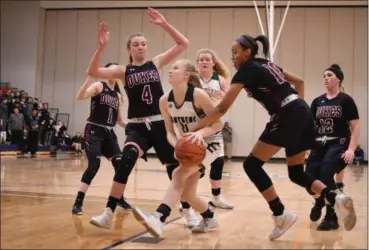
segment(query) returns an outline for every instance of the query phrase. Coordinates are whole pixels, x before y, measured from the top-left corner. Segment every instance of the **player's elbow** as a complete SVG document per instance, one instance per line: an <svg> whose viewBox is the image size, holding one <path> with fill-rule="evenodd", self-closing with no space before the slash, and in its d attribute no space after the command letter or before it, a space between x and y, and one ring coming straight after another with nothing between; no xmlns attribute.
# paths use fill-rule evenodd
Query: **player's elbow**
<svg viewBox="0 0 369 250"><path fill-rule="evenodd" d="M223 105L217 105L216 108L216 112L219 117L223 116L227 111L229 109Z"/></svg>
<svg viewBox="0 0 369 250"><path fill-rule="evenodd" d="M183 50L187 49L189 45L189 40L186 38L185 38L177 45L183 48Z"/></svg>
<svg viewBox="0 0 369 250"><path fill-rule="evenodd" d="M98 78L98 69L94 69L93 67L88 67L87 71L87 75L94 78Z"/></svg>
<svg viewBox="0 0 369 250"><path fill-rule="evenodd" d="M80 101L85 99L84 97L83 99L83 95L79 94L78 93L76 99Z"/></svg>

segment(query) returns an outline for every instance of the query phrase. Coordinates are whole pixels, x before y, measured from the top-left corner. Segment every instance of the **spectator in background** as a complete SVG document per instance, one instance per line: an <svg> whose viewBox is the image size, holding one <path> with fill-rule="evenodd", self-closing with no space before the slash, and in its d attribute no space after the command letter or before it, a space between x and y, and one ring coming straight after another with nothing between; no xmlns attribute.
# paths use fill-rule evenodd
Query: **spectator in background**
<svg viewBox="0 0 369 250"><path fill-rule="evenodd" d="M14 109L14 113L10 115L9 122L9 129L11 136L11 143L17 145L18 150L23 150L23 147L24 133L26 133L26 125L23 114L19 114L19 110L16 106Z"/></svg>
<svg viewBox="0 0 369 250"><path fill-rule="evenodd" d="M44 109L43 108L43 103L40 101L39 100L36 96L34 99L34 108L40 110ZM45 103L46 105L48 104L46 103Z"/></svg>
<svg viewBox="0 0 369 250"><path fill-rule="evenodd" d="M13 99L14 94L15 93L11 92L10 93L8 96L8 103L7 101L8 109L8 116L9 118L11 114L14 113L15 104L14 103L14 97Z"/></svg>
<svg viewBox="0 0 369 250"><path fill-rule="evenodd" d="M67 129L66 126L65 126L63 121L59 120L58 120L57 124L55 126L56 134L58 138L62 137L62 136Z"/></svg>
<svg viewBox="0 0 369 250"><path fill-rule="evenodd" d="M76 151L76 155L82 155L82 151L83 147L82 146L84 142L84 139L78 131L75 136L72 139L72 146L75 150Z"/></svg>
<svg viewBox="0 0 369 250"><path fill-rule="evenodd" d="M225 122L224 125L222 132L223 136L224 144L224 152L226 159L231 159L232 157L232 127L230 127L229 122Z"/></svg>
<svg viewBox="0 0 369 250"><path fill-rule="evenodd" d="M28 97L26 103L26 110L25 114L24 112L25 116L30 117L32 116L32 110L34 109L33 106L34 102L32 97Z"/></svg>
<svg viewBox="0 0 369 250"><path fill-rule="evenodd" d="M8 93L9 90L11 90L11 87L9 82L5 84L1 89L2 94L4 94L4 95Z"/></svg>
<svg viewBox="0 0 369 250"><path fill-rule="evenodd" d="M7 140L7 130L8 112L7 99L2 99L2 103L0 105L0 143L2 144L6 142Z"/></svg>
<svg viewBox="0 0 369 250"><path fill-rule="evenodd" d="M38 145L38 139L39 121L40 119L38 115L38 111L37 109L33 109L31 118L30 116L28 120L28 129L27 148L27 152L31 152L31 156L35 156L37 151Z"/></svg>
<svg viewBox="0 0 369 250"><path fill-rule="evenodd" d="M48 105L47 103L43 103L43 106L41 110L40 122L39 135L39 144L44 146L45 142L46 131L49 125L50 116L48 110Z"/></svg>
<svg viewBox="0 0 369 250"><path fill-rule="evenodd" d="M56 124L56 120L55 122L53 118L50 118L49 121L48 125L46 130L45 141L44 145L49 146L51 145L51 143L53 135L55 136L56 131L54 127Z"/></svg>

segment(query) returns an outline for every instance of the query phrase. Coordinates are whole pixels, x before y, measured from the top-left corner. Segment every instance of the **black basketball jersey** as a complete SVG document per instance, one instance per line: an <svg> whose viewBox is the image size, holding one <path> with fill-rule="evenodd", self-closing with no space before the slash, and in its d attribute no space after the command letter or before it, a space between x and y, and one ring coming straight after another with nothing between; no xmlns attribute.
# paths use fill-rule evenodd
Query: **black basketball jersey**
<svg viewBox="0 0 369 250"><path fill-rule="evenodd" d="M327 98L326 93L314 99L311 105L311 110L315 119L316 129L316 133L318 137L325 136L337 137L344 138L349 138L351 134L349 122L352 120L359 119L358 109L352 97L345 93L340 92L337 96L331 99Z"/></svg>
<svg viewBox="0 0 369 250"><path fill-rule="evenodd" d="M244 88L247 92L249 97L253 98L259 102L267 110L270 115L277 113L281 108L282 101L288 96L292 94L297 94L297 92L284 77L282 69L269 60L258 58L246 61L239 69L234 76L231 82L233 84L243 84Z"/></svg>
<svg viewBox="0 0 369 250"><path fill-rule="evenodd" d="M90 115L87 120L88 121L98 124L112 127L116 125L117 120L118 116L119 102L119 98L118 93L114 90L108 87L107 83L102 82L103 86L102 92L95 96L91 98L90 111Z"/></svg>
<svg viewBox="0 0 369 250"><path fill-rule="evenodd" d="M131 65L127 65L125 75L125 89L127 96L129 100L128 113L128 119L137 118L156 115L160 114L159 102L160 98L164 93L161 83L159 71L153 63L152 61L149 61L144 64L140 66Z"/></svg>

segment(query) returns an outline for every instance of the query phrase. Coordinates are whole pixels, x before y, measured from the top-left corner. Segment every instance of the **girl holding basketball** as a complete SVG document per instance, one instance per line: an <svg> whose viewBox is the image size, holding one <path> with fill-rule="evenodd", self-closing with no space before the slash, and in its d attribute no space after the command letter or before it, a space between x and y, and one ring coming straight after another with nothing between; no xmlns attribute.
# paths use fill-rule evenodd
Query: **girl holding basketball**
<svg viewBox="0 0 369 250"><path fill-rule="evenodd" d="M206 115L213 107L212 101L207 93L201 89L200 78L195 66L191 64L189 60L178 60L173 64L172 68L169 72L169 82L172 86L172 90L160 98L160 109L165 122L167 133L167 138L171 145L175 146L182 136L190 131L197 121ZM187 157L192 157L190 150L194 155L196 146L187 144L186 148L181 146L177 147L182 151L181 155L176 156L181 164L173 173L172 180L164 198L162 203L158 207L156 212L145 213L138 208L133 209L134 216L153 236L158 237L162 234L164 222L170 214L171 210L182 196L194 209L200 213L203 219L199 224L192 228L192 233L204 233L219 226L214 214L209 208L208 204L196 195L197 184L201 175L196 157L194 156L190 162L183 163ZM221 148L216 140L215 136L222 128L222 123L218 120L209 126L202 129L195 133L190 133L193 140L199 141L199 148L204 141L206 145L206 154L203 161L204 165L208 165L216 159L222 154ZM204 155L200 155L199 158L203 159Z"/></svg>

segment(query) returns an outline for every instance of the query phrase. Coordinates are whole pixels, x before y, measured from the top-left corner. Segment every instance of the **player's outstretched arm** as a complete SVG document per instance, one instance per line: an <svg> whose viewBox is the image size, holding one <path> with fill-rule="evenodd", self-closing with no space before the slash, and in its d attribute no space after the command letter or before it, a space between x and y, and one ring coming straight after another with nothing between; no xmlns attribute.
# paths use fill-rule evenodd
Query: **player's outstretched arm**
<svg viewBox="0 0 369 250"><path fill-rule="evenodd" d="M88 75L95 78L112 79L119 79L124 80L125 74L125 67L116 65L112 66L108 68L101 68L100 65L101 60L101 56L109 40L109 33L107 24L103 22L103 23L100 24L98 32L98 47L93 56L88 67L87 72Z"/></svg>
<svg viewBox="0 0 369 250"><path fill-rule="evenodd" d="M88 99L96 95L102 92L103 86L101 82L93 82L93 78L89 77L87 77L84 83L79 90L77 94L77 100L83 100Z"/></svg>
<svg viewBox="0 0 369 250"><path fill-rule="evenodd" d="M232 84L230 88L222 100L218 105L211 109L207 111L203 110L206 112L206 117L202 119L196 124L192 130L194 132L199 130L203 128L220 119L228 110L233 103L240 92L243 88L245 84Z"/></svg>
<svg viewBox="0 0 369 250"><path fill-rule="evenodd" d="M204 90L200 89L195 89L194 96L194 100L196 108L203 110L206 115L214 109L214 105L211 99L207 93ZM200 132L203 138L205 138L209 137L222 130L223 126L222 122L218 119L209 125L209 126L205 127L198 131L199 132Z"/></svg>
<svg viewBox="0 0 369 250"><path fill-rule="evenodd" d="M150 8L148 9L149 21L152 23L159 25L175 40L176 44L172 47L166 51L160 54L153 58L153 62L158 69L162 68L173 60L177 57L184 51L187 49L189 42L187 38L171 25L167 22L163 15L155 9Z"/></svg>

